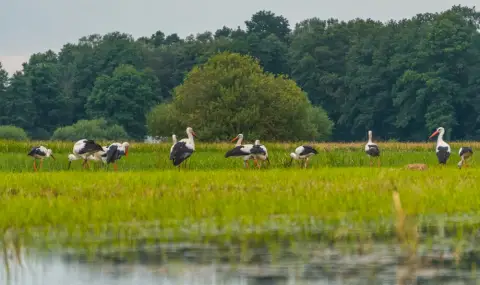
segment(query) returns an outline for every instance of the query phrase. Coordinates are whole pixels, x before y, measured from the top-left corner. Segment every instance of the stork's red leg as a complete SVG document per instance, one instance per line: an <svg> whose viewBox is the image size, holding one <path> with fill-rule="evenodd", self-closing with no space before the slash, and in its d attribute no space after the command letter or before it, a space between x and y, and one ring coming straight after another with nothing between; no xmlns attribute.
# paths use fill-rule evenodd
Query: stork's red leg
<svg viewBox="0 0 480 285"><path fill-rule="evenodd" d="M40 160L40 170L42 168L43 164L43 160Z"/></svg>
<svg viewBox="0 0 480 285"><path fill-rule="evenodd" d="M114 163L114 170L117 171L118 169L117 170L117 165L118 164Z"/></svg>
<svg viewBox="0 0 480 285"><path fill-rule="evenodd" d="M382 166L381 165L381 162L379 158L378 160L378 167Z"/></svg>
<svg viewBox="0 0 480 285"><path fill-rule="evenodd" d="M35 158L33 162L33 166L35 173L37 170L36 163L36 159Z"/></svg>

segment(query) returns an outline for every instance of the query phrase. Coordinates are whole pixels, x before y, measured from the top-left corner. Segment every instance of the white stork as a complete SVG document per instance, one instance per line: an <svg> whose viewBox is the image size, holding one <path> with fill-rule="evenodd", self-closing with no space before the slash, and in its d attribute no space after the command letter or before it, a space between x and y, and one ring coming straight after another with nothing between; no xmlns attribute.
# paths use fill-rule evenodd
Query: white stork
<svg viewBox="0 0 480 285"><path fill-rule="evenodd" d="M188 137L187 139L183 139L180 141L174 144L173 148L171 150L170 158L172 161L174 166L178 166L179 165L184 161L188 159L193 153L195 151L194 136L196 137L195 133L191 127L187 127L186 132Z"/></svg>
<svg viewBox="0 0 480 285"><path fill-rule="evenodd" d="M254 161L258 168L260 168L260 163L259 165L258 160L262 160L262 165L264 160L266 160L270 166L270 161L269 161L267 148L264 145L260 144L260 140L257 139L254 144L254 145L250 151L254 160Z"/></svg>
<svg viewBox="0 0 480 285"><path fill-rule="evenodd" d="M27 155L33 157L34 159L33 165L34 171L37 171L36 162L37 159L40 159L40 169L42 168L43 162L44 159L50 157L55 160L55 157L54 157L51 149L47 149L46 147L42 146L34 146Z"/></svg>
<svg viewBox="0 0 480 285"><path fill-rule="evenodd" d="M473 155L473 151L471 147L461 147L459 151L459 154L461 158L460 162L457 164L460 169L462 168L463 164L465 164L465 167L468 167L466 160L472 156Z"/></svg>
<svg viewBox="0 0 480 285"><path fill-rule="evenodd" d="M225 157L225 158L232 157L240 157L243 159L245 168L248 168L249 166L248 160L253 158L250 151L252 150L253 144L248 144L242 145L243 139L243 134L239 134L231 141L233 142L237 140L237 142L234 148L226 152Z"/></svg>
<svg viewBox="0 0 480 285"><path fill-rule="evenodd" d="M83 164L83 167L88 166L88 160L95 160L91 158L88 157L91 155L93 156L95 153L100 152L105 152L104 148L93 140L82 139L82 140L77 141L74 145L73 150L73 154L69 156L69 162L68 169L70 169L71 163L73 160L82 159L84 160ZM72 155L77 158L75 159L71 159Z"/></svg>
<svg viewBox="0 0 480 285"><path fill-rule="evenodd" d="M365 150L366 154L370 156L371 159L373 157L378 157L378 167L380 167L380 158L379 160L380 154L380 150L377 144L372 142L372 132L370 129L368 132L368 141L366 145L365 146ZM372 160L370 159L370 168L372 165Z"/></svg>
<svg viewBox="0 0 480 285"><path fill-rule="evenodd" d="M115 142L111 144L106 148L110 148L110 146L115 145L116 145L118 150L120 153L120 155L128 157L129 144L130 143L126 142L121 143Z"/></svg>
<svg viewBox="0 0 480 285"><path fill-rule="evenodd" d="M441 164L446 165L447 161L450 156L451 150L450 146L443 140L443 136L445 132L445 130L443 127L439 127L429 138L430 139L436 135L438 135L436 147L436 153L438 160L439 164Z"/></svg>
<svg viewBox="0 0 480 285"><path fill-rule="evenodd" d="M308 161L310 157L317 154L318 153L316 149L315 149L311 146L307 145L303 145L298 147L297 147L294 152L290 153L291 160L290 161L290 166L295 158L295 160L302 160L302 164L304 164L304 167L307 168Z"/></svg>

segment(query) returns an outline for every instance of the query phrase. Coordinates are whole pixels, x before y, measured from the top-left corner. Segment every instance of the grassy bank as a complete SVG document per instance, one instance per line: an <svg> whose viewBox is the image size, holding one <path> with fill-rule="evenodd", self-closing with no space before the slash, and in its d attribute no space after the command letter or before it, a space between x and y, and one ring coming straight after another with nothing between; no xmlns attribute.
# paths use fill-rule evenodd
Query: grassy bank
<svg viewBox="0 0 480 285"><path fill-rule="evenodd" d="M271 215L285 215L311 217L325 220L337 219L348 215L359 221L366 221L381 217L389 217L393 214L391 190L397 189L400 193L404 209L408 214L463 213L479 213L480 195L478 188L480 172L473 170L452 171L448 169L433 169L423 172L416 172L400 169L381 169L339 168L335 169L307 170L233 171L191 171L187 173L178 171L152 172L96 173L69 172L25 174L0 173L0 186L2 215L0 215L0 228L14 227L19 228L37 226L83 226L93 224L139 221L159 221L168 226L175 226L177 222L186 219L198 220L215 218L218 226L235 222L256 225L269 220Z"/></svg>

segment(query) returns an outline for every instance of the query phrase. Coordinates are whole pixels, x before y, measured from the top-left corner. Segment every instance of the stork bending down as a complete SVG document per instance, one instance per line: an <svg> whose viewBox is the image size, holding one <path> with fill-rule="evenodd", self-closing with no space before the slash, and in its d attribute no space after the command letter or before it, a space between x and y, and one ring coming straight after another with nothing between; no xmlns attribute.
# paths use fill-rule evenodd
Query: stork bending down
<svg viewBox="0 0 480 285"><path fill-rule="evenodd" d="M311 146L307 145L304 145L297 147L294 152L290 153L291 160L290 161L290 166L295 158L297 160L302 160L303 167L307 168L308 161L310 157L317 154L318 153L316 149L315 149Z"/></svg>
<svg viewBox="0 0 480 285"><path fill-rule="evenodd" d="M40 166L39 168L41 169L43 164L43 160L48 157L53 157L51 158L55 160L55 157L54 157L51 149L47 149L46 147L42 146L34 146L27 155L33 157L34 159L33 165L34 171L37 171L36 160L39 159L40 159Z"/></svg>
<svg viewBox="0 0 480 285"><path fill-rule="evenodd" d="M461 158L460 162L457 164L460 169L461 169L464 164L466 168L467 166L468 168L467 162L466 164L467 159L471 157L473 155L473 151L471 147L461 147L459 151L459 154Z"/></svg>
<svg viewBox="0 0 480 285"><path fill-rule="evenodd" d="M88 157L93 155L97 152L105 152L104 148L93 140L82 139L82 140L77 141L74 145L73 150L73 154L69 155L69 162L68 169L70 169L71 164L72 160L83 159L83 163L82 165L83 167L88 166L89 168L88 161L89 160L94 160ZM75 159L71 158L75 157Z"/></svg>

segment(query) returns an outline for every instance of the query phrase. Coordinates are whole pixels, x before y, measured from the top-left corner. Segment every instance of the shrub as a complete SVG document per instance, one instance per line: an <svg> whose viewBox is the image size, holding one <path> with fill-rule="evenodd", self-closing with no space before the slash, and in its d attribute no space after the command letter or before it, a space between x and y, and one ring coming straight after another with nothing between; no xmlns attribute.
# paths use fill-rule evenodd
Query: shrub
<svg viewBox="0 0 480 285"><path fill-rule="evenodd" d="M116 124L110 124L104 119L97 119L95 120L80 120L76 123L70 126L62 127L56 129L51 139L55 140L76 141L84 138L96 140L125 140L129 138L126 132L123 127Z"/></svg>
<svg viewBox="0 0 480 285"><path fill-rule="evenodd" d="M21 128L10 125L3 125L5 126L0 126L0 139L11 140L23 141L28 140L28 137L25 131Z"/></svg>

